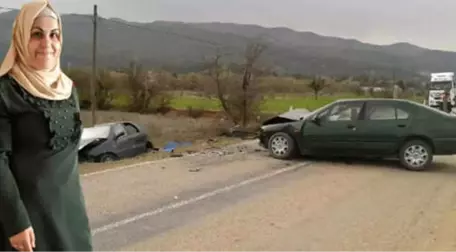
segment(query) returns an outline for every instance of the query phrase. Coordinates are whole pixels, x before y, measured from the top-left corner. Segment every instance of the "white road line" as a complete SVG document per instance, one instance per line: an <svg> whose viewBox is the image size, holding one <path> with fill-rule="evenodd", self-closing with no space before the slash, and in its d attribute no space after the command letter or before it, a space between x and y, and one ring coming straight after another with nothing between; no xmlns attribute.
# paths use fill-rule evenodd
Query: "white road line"
<svg viewBox="0 0 456 252"><path fill-rule="evenodd" d="M87 177L106 173L111 172L118 171L131 168L141 167L172 160L178 160L179 158L163 158L165 159L161 159L143 162L132 164L131 165L119 166L114 168L88 173L81 175L83 177ZM241 143L230 145L226 147L229 148L246 145L251 144L254 140L252 141L248 141ZM204 152L199 152L187 155L181 158L192 157L200 155L204 155Z"/></svg>
<svg viewBox="0 0 456 252"><path fill-rule="evenodd" d="M306 162L284 168L259 176L248 179L235 184L230 185L208 192L196 197L170 204L148 212L143 213L138 215L97 228L92 231L92 235L104 232L126 225L144 218L156 215L170 210L177 209L184 206L198 202L235 189L257 182L279 175L283 173L291 171L301 167L307 166L313 163L309 162Z"/></svg>
<svg viewBox="0 0 456 252"><path fill-rule="evenodd" d="M114 167L116 168L107 169L105 170L88 173L81 175L83 177L87 177L102 174L110 172L118 171L131 168L140 167L146 166L162 162L165 162L171 160L175 160L178 158L166 158L162 159L154 160L151 161L141 162L129 165ZM184 156L185 157L191 157L199 155L201 153L194 153Z"/></svg>

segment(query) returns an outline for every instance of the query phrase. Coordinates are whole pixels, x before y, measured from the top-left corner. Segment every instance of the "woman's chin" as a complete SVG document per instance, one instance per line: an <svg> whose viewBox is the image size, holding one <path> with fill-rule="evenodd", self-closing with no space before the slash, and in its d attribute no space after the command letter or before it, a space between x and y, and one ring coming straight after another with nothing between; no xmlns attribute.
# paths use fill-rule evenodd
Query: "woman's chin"
<svg viewBox="0 0 456 252"><path fill-rule="evenodd" d="M54 66L53 64L49 63L45 63L41 64L36 64L32 65L32 68L37 71L49 71L53 70Z"/></svg>

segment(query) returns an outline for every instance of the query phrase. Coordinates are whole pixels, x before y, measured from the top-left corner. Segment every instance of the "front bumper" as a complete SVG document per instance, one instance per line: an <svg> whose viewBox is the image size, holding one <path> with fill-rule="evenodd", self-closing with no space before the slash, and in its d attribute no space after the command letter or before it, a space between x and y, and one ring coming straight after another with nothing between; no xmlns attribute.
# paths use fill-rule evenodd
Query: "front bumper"
<svg viewBox="0 0 456 252"><path fill-rule="evenodd" d="M268 148L268 142L269 138L268 136L263 133L265 132L260 132L258 135L258 145L266 149Z"/></svg>

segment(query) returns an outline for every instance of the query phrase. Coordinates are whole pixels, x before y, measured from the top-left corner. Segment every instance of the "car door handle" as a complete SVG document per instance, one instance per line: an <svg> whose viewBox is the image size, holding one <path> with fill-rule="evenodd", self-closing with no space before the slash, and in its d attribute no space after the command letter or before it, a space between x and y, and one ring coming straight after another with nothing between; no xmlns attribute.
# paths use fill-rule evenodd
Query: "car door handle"
<svg viewBox="0 0 456 252"><path fill-rule="evenodd" d="M401 128L405 128L407 126L403 124L398 124L400 125L396 125Z"/></svg>
<svg viewBox="0 0 456 252"><path fill-rule="evenodd" d="M347 128L354 130L356 130L356 126L352 125L348 125Z"/></svg>

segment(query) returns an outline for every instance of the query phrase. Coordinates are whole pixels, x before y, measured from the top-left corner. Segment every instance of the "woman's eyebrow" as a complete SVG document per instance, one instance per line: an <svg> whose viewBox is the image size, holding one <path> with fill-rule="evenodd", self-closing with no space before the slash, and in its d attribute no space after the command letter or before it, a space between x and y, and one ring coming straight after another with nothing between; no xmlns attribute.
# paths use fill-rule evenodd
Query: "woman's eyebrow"
<svg viewBox="0 0 456 252"><path fill-rule="evenodd" d="M31 28L33 29L31 30L38 30L43 32L46 31L41 28L37 26L35 26ZM50 31L59 31L59 28L52 28L54 29L50 29Z"/></svg>

